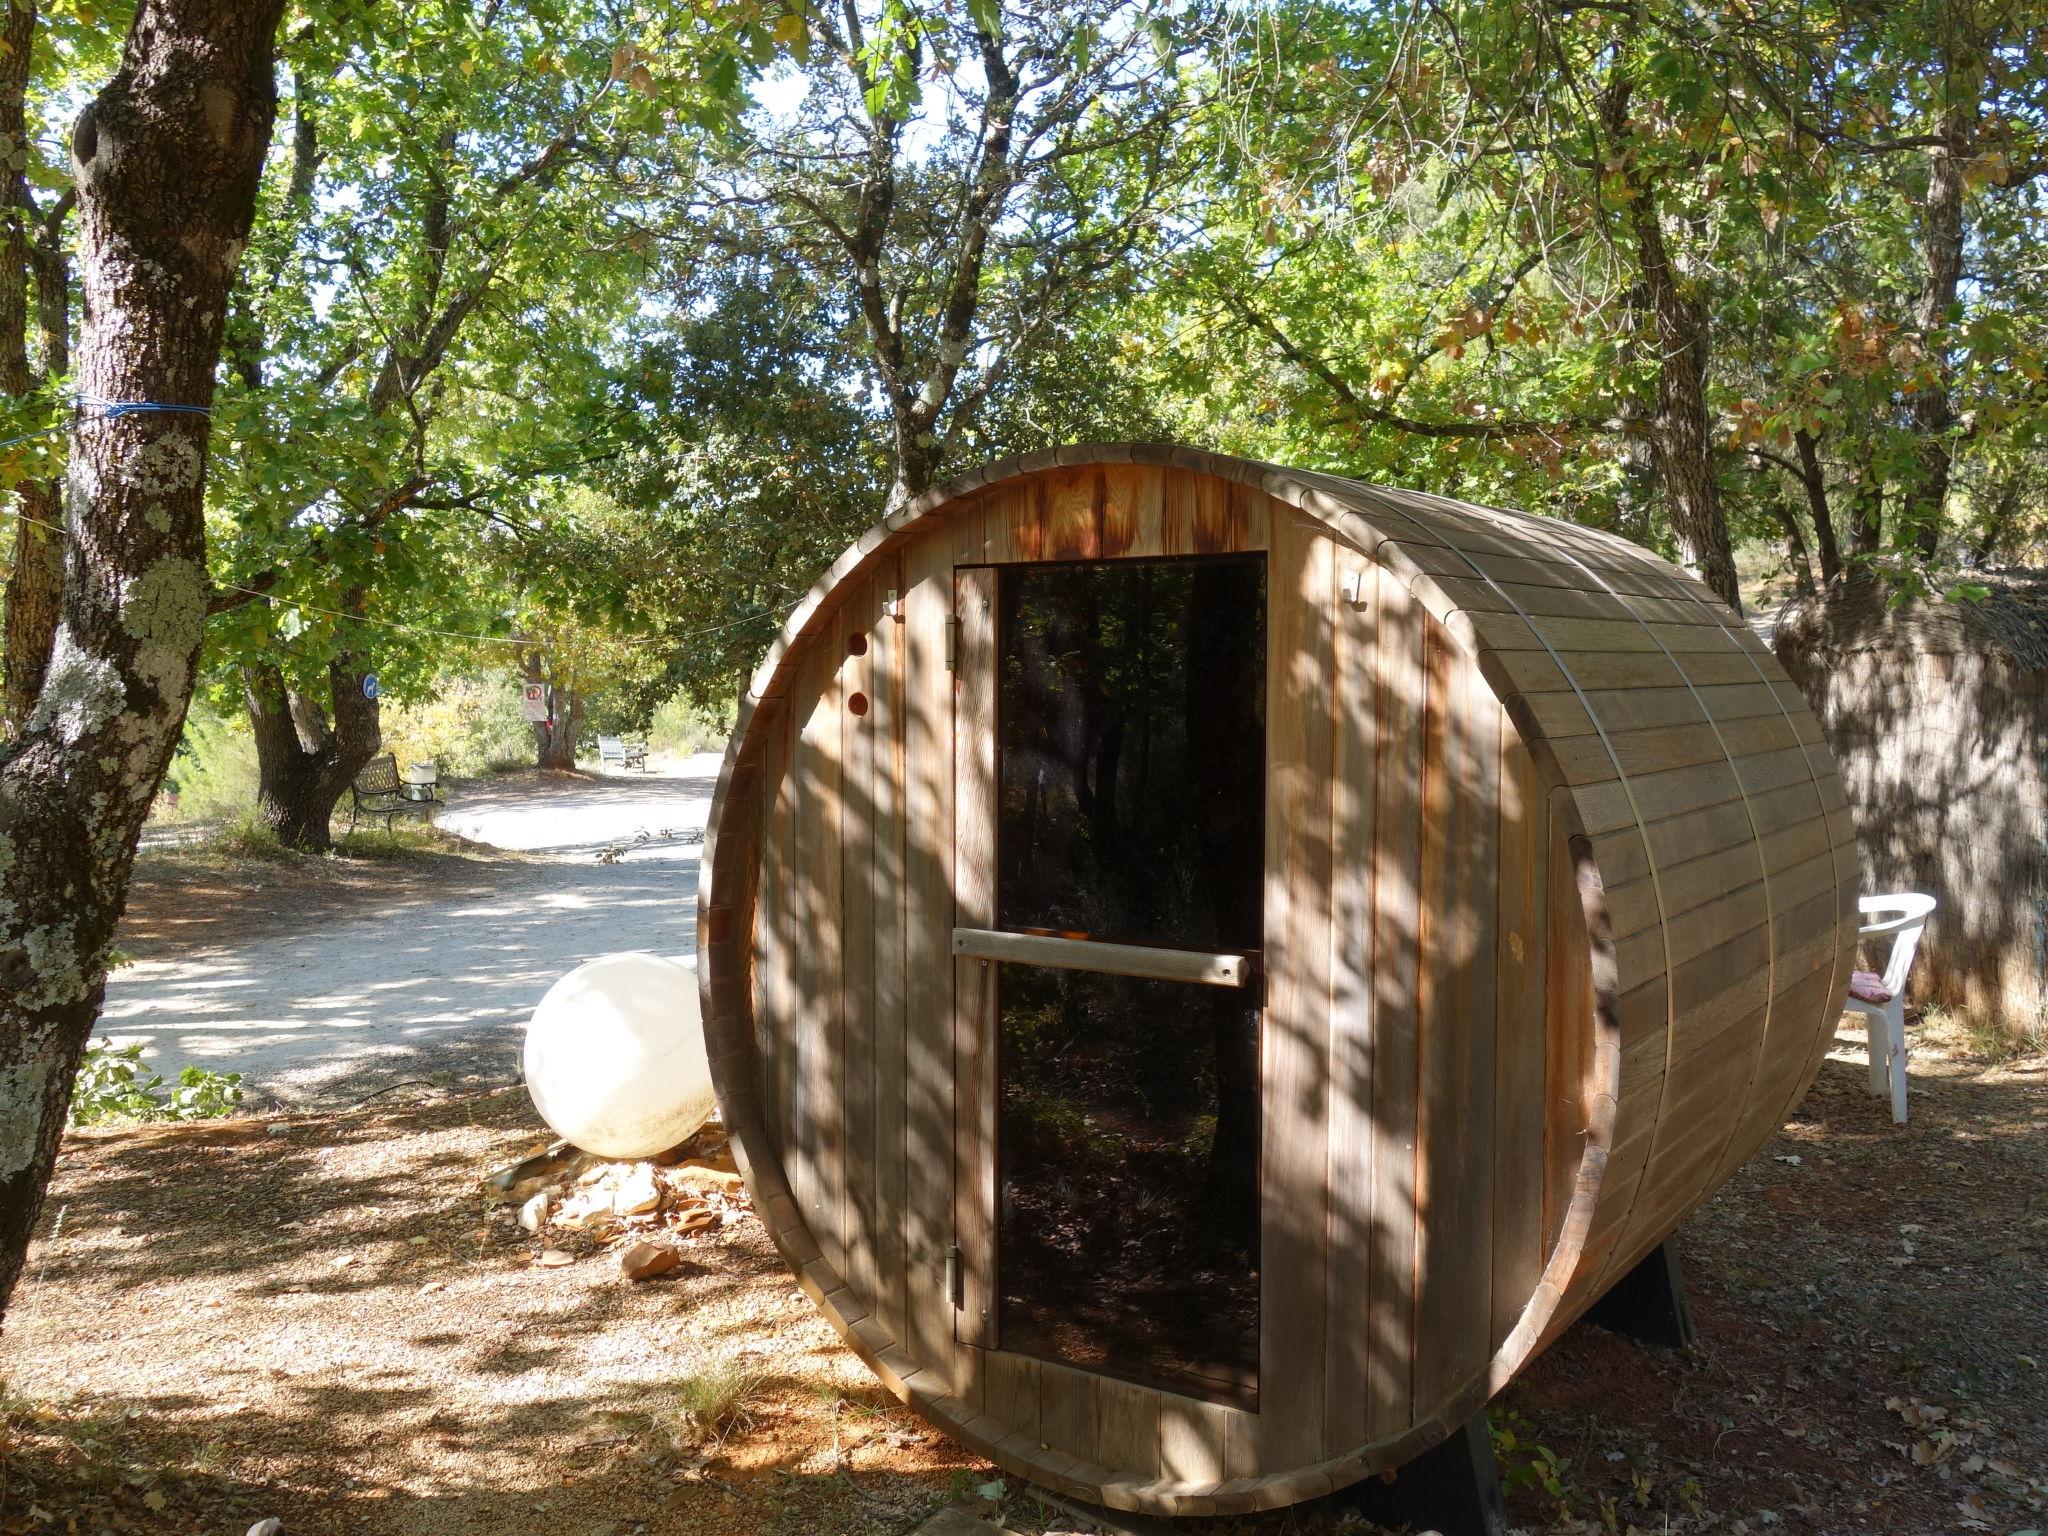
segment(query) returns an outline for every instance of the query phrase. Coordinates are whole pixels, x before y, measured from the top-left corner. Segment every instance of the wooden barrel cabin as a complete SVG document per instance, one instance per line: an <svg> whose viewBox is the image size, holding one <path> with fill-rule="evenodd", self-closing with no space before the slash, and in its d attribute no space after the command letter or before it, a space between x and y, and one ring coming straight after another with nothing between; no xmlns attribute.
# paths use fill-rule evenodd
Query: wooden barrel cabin
<svg viewBox="0 0 2048 1536"><path fill-rule="evenodd" d="M1638 546L1583 527L1184 449L1125 445L1063 449L1000 462L927 495L849 548L792 617L745 697L719 785L699 896L700 981L713 1074L761 1216L804 1288L889 1389L949 1434L1022 1478L1111 1507L1171 1515L1236 1513L1306 1499L1406 1461L1457 1428L1761 1146L1809 1087L1841 1006L1856 938L1857 859L1841 782L1806 704L1759 639L1697 583Z"/></svg>

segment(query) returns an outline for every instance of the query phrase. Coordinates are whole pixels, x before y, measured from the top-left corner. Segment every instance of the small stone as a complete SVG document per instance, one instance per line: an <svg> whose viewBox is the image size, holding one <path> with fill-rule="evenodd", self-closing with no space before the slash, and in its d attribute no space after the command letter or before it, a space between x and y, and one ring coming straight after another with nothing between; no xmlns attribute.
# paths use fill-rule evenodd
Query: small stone
<svg viewBox="0 0 2048 1536"><path fill-rule="evenodd" d="M280 1536L284 1529L281 1518L273 1516L260 1520L250 1526L245 1536Z"/></svg>
<svg viewBox="0 0 2048 1536"><path fill-rule="evenodd" d="M661 1192L651 1167L642 1163L633 1168L624 1178L612 1197L612 1210L621 1217L646 1213L657 1209L661 1200Z"/></svg>
<svg viewBox="0 0 2048 1536"><path fill-rule="evenodd" d="M648 1279L674 1270L680 1264L680 1256L674 1248L642 1241L624 1250L619 1256L620 1269L627 1279L635 1281Z"/></svg>
<svg viewBox="0 0 2048 1536"><path fill-rule="evenodd" d="M292 1128L289 1124L280 1122L272 1122L266 1126L266 1134L270 1136L284 1136L289 1134Z"/></svg>
<svg viewBox="0 0 2048 1536"><path fill-rule="evenodd" d="M553 1198L546 1190L535 1194L523 1204L519 1211L517 1220L520 1228L530 1233L538 1233L547 1222L553 1208Z"/></svg>

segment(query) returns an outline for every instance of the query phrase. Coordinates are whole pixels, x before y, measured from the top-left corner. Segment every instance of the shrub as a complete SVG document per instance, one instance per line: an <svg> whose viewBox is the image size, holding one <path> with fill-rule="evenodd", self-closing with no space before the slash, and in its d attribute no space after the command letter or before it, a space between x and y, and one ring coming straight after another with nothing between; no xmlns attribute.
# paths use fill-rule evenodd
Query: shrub
<svg viewBox="0 0 2048 1536"><path fill-rule="evenodd" d="M402 766L430 760L436 762L443 778L470 777L534 765L535 755L533 733L520 711L520 680L513 673L499 670L472 674L449 674L436 680L432 697L416 703L386 706L381 715L383 750L394 754Z"/></svg>
<svg viewBox="0 0 2048 1536"><path fill-rule="evenodd" d="M160 819L177 822L226 820L249 815L256 803L258 783L257 755L252 735L244 718L219 716L196 702L187 718L181 739L166 777L165 791L156 813Z"/></svg>
<svg viewBox="0 0 2048 1536"><path fill-rule="evenodd" d="M680 756L723 749L733 724L734 712L731 708L712 710L691 703L680 693L655 710L647 736L651 756Z"/></svg>
<svg viewBox="0 0 2048 1536"><path fill-rule="evenodd" d="M742 1430L753 1424L755 1407L764 1393L765 1377L730 1365L720 1365L683 1376L677 1382L673 1401L691 1438L718 1440L736 1430Z"/></svg>
<svg viewBox="0 0 2048 1536"><path fill-rule="evenodd" d="M114 1121L189 1121L230 1116L237 1110L243 1094L241 1073L218 1073L189 1065L181 1070L173 1086L142 1063L143 1044L138 1042L118 1048L105 1039L90 1042L74 1083L69 1122L74 1128Z"/></svg>

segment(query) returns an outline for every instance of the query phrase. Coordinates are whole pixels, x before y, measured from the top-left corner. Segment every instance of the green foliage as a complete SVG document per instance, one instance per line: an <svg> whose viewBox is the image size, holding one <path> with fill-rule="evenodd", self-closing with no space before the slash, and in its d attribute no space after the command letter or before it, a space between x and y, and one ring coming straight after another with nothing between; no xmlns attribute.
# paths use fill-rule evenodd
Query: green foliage
<svg viewBox="0 0 2048 1536"><path fill-rule="evenodd" d="M1502 1481L1508 1489L1532 1488L1550 1499L1559 1520L1572 1519L1572 1491L1566 1479L1572 1460L1526 1439L1526 1426L1519 1413L1509 1412L1489 1425L1495 1455L1502 1468Z"/></svg>
<svg viewBox="0 0 2048 1536"><path fill-rule="evenodd" d="M299 855L282 843L276 830L250 806L232 814L207 837L204 846L208 853L230 860L285 861L296 859Z"/></svg>
<svg viewBox="0 0 2048 1536"><path fill-rule="evenodd" d="M647 743L651 755L659 757L678 757L704 752L723 751L734 724L734 711L730 707L720 710L694 704L685 695L676 694L656 708L647 730Z"/></svg>
<svg viewBox="0 0 2048 1536"><path fill-rule="evenodd" d="M166 778L166 789L175 793L161 797L157 813L160 819L176 822L234 822L252 815L258 790L258 767L254 742L245 720L225 717L198 703L189 711L181 739Z"/></svg>
<svg viewBox="0 0 2048 1536"><path fill-rule="evenodd" d="M142 1062L143 1046L139 1041L120 1048L103 1039L90 1043L74 1083L69 1122L74 1128L121 1121L189 1121L229 1117L237 1111L243 1094L241 1073L216 1073L188 1064L170 1085Z"/></svg>
<svg viewBox="0 0 2048 1536"><path fill-rule="evenodd" d="M437 764L441 779L478 776L532 765L533 735L520 710L520 677L512 671L492 669L468 674L444 674L435 679L427 695L382 712L383 748L396 756L401 766L430 761Z"/></svg>

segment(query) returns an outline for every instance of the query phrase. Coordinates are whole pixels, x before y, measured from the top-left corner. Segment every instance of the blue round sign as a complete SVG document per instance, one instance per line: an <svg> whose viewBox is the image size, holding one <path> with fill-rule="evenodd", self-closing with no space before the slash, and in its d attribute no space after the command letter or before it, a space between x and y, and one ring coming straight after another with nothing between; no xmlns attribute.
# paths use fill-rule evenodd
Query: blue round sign
<svg viewBox="0 0 2048 1536"><path fill-rule="evenodd" d="M362 682L362 693L366 700L376 701L381 693L377 677L374 673L364 675Z"/></svg>

